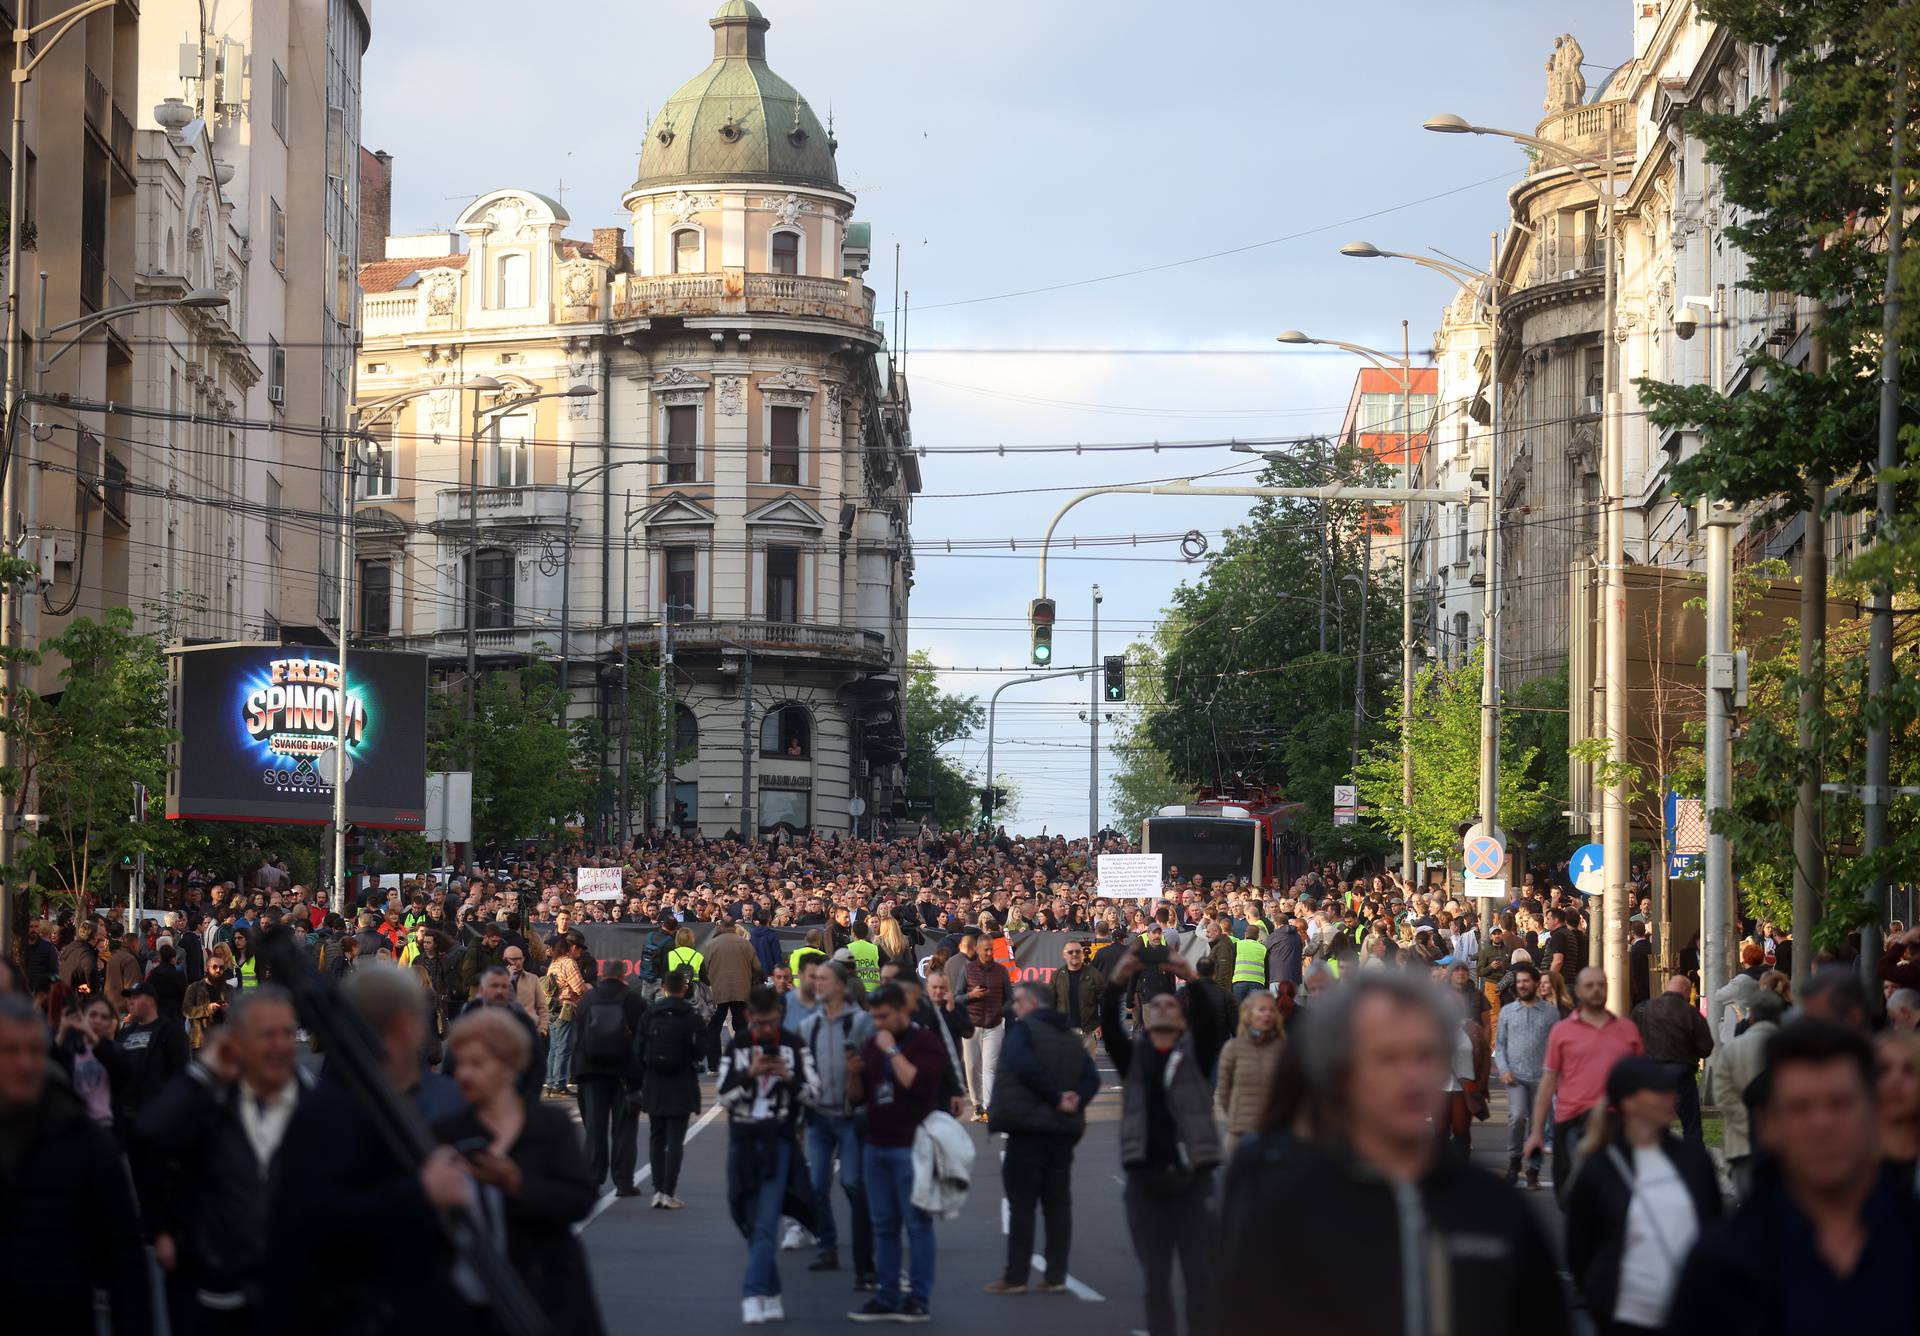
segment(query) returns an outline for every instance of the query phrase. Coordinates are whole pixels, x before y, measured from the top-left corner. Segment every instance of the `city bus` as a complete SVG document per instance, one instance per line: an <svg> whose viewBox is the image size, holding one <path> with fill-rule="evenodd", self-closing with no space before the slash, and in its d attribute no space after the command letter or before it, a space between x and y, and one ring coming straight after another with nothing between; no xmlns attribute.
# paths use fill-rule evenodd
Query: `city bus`
<svg viewBox="0 0 1920 1336"><path fill-rule="evenodd" d="M1203 789L1191 803L1164 807L1142 823L1141 851L1162 854L1164 875L1188 882L1196 873L1207 881L1237 879L1264 887L1286 887L1309 868L1311 850L1305 836L1294 828L1303 806L1265 790L1229 795Z"/></svg>

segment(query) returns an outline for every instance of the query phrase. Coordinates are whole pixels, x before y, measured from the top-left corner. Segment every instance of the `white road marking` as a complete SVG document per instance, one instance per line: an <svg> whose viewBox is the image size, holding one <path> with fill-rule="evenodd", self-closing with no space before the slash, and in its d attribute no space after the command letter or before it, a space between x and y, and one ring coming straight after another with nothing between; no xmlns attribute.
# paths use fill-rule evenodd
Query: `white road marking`
<svg viewBox="0 0 1920 1336"><path fill-rule="evenodd" d="M1093 1302L1104 1302L1104 1296L1069 1274L1064 1282L1069 1293L1084 1301ZM1000 1213L1003 1236L1010 1233L1010 1202L1003 1194L1000 1203ZM1032 1268L1044 1276L1047 1262L1042 1255L1034 1254L1031 1260ZM1005 1154L1002 1150L1001 1159L1004 1164Z"/></svg>
<svg viewBox="0 0 1920 1336"><path fill-rule="evenodd" d="M617 1198L616 1193L608 1192L600 1197L587 1217L572 1227L577 1237L606 1210ZM716 1103L689 1128L684 1142L688 1143L721 1112L721 1107ZM650 1164L641 1168L634 1178L636 1187L652 1178Z"/></svg>

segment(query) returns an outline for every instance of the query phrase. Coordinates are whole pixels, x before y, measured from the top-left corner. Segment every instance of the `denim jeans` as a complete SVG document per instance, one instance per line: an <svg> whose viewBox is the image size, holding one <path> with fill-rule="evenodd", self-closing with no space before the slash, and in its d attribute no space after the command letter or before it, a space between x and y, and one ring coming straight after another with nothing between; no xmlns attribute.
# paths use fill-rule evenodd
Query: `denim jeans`
<svg viewBox="0 0 1920 1336"><path fill-rule="evenodd" d="M770 1155L764 1176L756 1180L749 1207L748 1259L741 1295L747 1298L779 1295L781 1290L777 1259L781 1230L781 1209L787 1185L793 1146L783 1137ZM760 1148L747 1141L735 1141L730 1146L730 1153L754 1157L759 1155Z"/></svg>
<svg viewBox="0 0 1920 1336"><path fill-rule="evenodd" d="M872 1224L864 1188L862 1144L857 1135L855 1117L814 1112L807 1128L807 1151L816 1215L816 1234L820 1256L836 1255L838 1242L831 1192L835 1158L838 1154L841 1186L849 1201L854 1271L862 1276L874 1272Z"/></svg>
<svg viewBox="0 0 1920 1336"><path fill-rule="evenodd" d="M1538 1089L1538 1082L1516 1079L1515 1083L1506 1087L1508 1102L1507 1156L1510 1165L1519 1165L1522 1160L1522 1151L1531 1129L1531 1116ZM1537 1151L1525 1166L1536 1171L1541 1167L1542 1153Z"/></svg>
<svg viewBox="0 0 1920 1336"><path fill-rule="evenodd" d="M574 1047L573 1021L554 1016L550 1023L546 1087L555 1089L562 1088L569 1083Z"/></svg>
<svg viewBox="0 0 1920 1336"><path fill-rule="evenodd" d="M864 1175L874 1232L878 1300L891 1308L900 1306L901 1230L905 1229L910 1250L909 1272L910 1297L927 1305L935 1275L934 1230L931 1216L911 1203L914 1173L911 1147L884 1147L868 1144L864 1151Z"/></svg>
<svg viewBox="0 0 1920 1336"><path fill-rule="evenodd" d="M1255 992L1267 991L1267 985L1263 983L1250 981L1242 981L1233 983L1231 991L1236 1004L1242 1003Z"/></svg>

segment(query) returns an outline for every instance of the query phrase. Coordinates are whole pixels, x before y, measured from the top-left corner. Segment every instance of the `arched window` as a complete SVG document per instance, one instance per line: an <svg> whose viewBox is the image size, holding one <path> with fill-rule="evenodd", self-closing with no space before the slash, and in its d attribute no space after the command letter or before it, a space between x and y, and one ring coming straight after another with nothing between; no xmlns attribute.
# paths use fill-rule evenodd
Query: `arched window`
<svg viewBox="0 0 1920 1336"><path fill-rule="evenodd" d="M512 252L499 257L497 268L497 284L498 306L502 309L520 309L531 305L530 284L530 260L525 252Z"/></svg>
<svg viewBox="0 0 1920 1336"><path fill-rule="evenodd" d="M789 704L771 709L764 718L761 728L761 752L762 756L802 759L811 756L811 737L810 716L804 706Z"/></svg>
<svg viewBox="0 0 1920 1336"><path fill-rule="evenodd" d="M771 272L777 274L798 274L800 267L800 238L797 232L782 230L772 233L770 251Z"/></svg>
<svg viewBox="0 0 1920 1336"><path fill-rule="evenodd" d="M684 704L676 703L675 709L674 750L677 761L688 761L697 757L699 745L699 724L694 712Z"/></svg>
<svg viewBox="0 0 1920 1336"><path fill-rule="evenodd" d="M700 259L701 239L697 229L683 228L673 232L671 237L673 272L677 274L698 273L703 270Z"/></svg>
<svg viewBox="0 0 1920 1336"><path fill-rule="evenodd" d="M474 629L505 629L515 624L515 563L513 553L505 549L484 549L478 555L477 572L471 559L467 561L468 616Z"/></svg>

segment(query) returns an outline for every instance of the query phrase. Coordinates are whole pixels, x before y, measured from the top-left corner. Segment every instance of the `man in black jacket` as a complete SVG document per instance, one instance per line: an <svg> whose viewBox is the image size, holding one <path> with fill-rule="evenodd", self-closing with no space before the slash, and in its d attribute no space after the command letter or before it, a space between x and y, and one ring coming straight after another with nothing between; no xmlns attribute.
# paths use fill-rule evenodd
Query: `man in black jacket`
<svg viewBox="0 0 1920 1336"><path fill-rule="evenodd" d="M578 1087L578 1102L587 1145L589 1175L596 1188L606 1179L610 1167L617 1196L639 1196L636 1178L639 1095L643 1074L638 1055L638 1033L646 1005L620 976L609 973L596 981L579 1002L574 1019L575 1043L572 1076Z"/></svg>
<svg viewBox="0 0 1920 1336"><path fill-rule="evenodd" d="M1015 1294L1027 1292L1033 1252L1036 1206L1044 1209L1046 1224L1045 1272L1038 1291L1053 1294L1065 1290L1072 1231L1071 1178L1074 1150L1085 1129L1085 1109L1099 1091L1098 1071L1066 1015L1048 1005L1052 999L1045 985L1025 981L1014 988L1014 1019L1004 1043L989 1116L989 1130L1007 1134L1001 1177L1009 1204L1007 1269L1002 1277L986 1285L988 1293Z"/></svg>
<svg viewBox="0 0 1920 1336"><path fill-rule="evenodd" d="M157 995L150 984L144 981L128 985L124 994L130 1007L131 1021L118 1032L117 1042L126 1062L126 1076L119 1097L126 1118L135 1119L177 1073L188 1067L191 1057L181 1019L161 1017Z"/></svg>
<svg viewBox="0 0 1920 1336"><path fill-rule="evenodd" d="M1708 1021L1690 1001L1692 982L1683 972L1671 976L1660 994L1641 1003L1631 1014L1641 1036L1646 1057L1668 1066L1677 1080L1678 1112L1683 1138L1704 1151L1697 1073L1700 1064L1710 1056L1715 1045Z"/></svg>
<svg viewBox="0 0 1920 1336"><path fill-rule="evenodd" d="M282 1175L280 1149L303 1091L296 1074L296 1018L292 1001L282 989L270 984L243 992L233 1005L228 1023L208 1042L204 1063L189 1065L140 1116L133 1136L140 1161L143 1224L167 1281L168 1304L176 1329L195 1333L251 1332L258 1329L258 1316L266 1285L268 1212Z"/></svg>
<svg viewBox="0 0 1920 1336"><path fill-rule="evenodd" d="M1556 1336L1569 1328L1564 1298L1542 1233L1496 1178L1443 1154L1432 1129L1459 1022L1453 1003L1430 984L1395 970L1367 971L1322 995L1288 1043L1301 1045L1303 1089L1268 1114L1267 1130L1241 1145L1227 1182L1221 1217L1221 1275L1261 1277L1261 1284L1223 1286L1217 1331L1269 1330L1282 1310L1290 1331L1363 1333L1448 1330L1484 1336ZM1372 1240L1366 1251L1271 1248L1276 1231L1291 1227L1301 1203L1308 1204L1316 1237ZM1310 1145L1291 1134L1299 1125L1307 1129Z"/></svg>
<svg viewBox="0 0 1920 1336"><path fill-rule="evenodd" d="M49 1079L49 1041L45 1023L28 998L0 995L0 1203L0 1286L4 1286L7 1330L51 1336L90 1336L96 1329L94 1294L99 1288L108 1292L113 1332L152 1331L149 1270L137 1227L138 1218L125 1166L110 1134L90 1119L84 1106L65 1083Z"/></svg>

